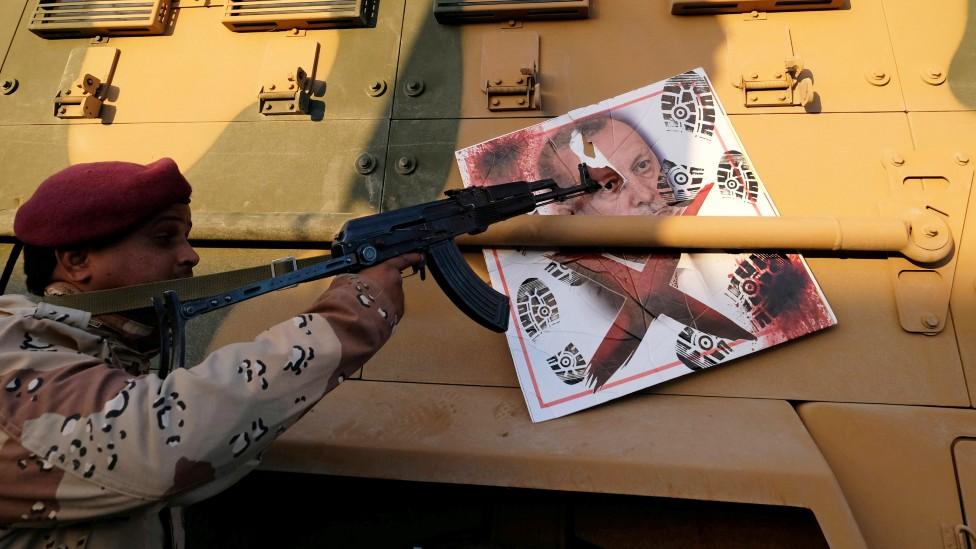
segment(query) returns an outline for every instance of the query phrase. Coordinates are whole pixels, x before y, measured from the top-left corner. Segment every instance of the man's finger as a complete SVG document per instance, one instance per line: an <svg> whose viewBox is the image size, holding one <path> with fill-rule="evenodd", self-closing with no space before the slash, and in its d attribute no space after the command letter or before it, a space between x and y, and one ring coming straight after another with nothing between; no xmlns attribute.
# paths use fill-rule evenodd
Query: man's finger
<svg viewBox="0 0 976 549"><path fill-rule="evenodd" d="M417 253L409 253L391 259L386 262L390 265L400 271L401 271L420 262L422 258L421 254Z"/></svg>

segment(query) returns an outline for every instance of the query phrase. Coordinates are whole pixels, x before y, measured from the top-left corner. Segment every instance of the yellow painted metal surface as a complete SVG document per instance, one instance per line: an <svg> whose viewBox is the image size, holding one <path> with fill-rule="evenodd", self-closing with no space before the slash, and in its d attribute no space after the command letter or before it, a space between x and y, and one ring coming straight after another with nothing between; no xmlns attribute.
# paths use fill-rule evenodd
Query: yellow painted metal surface
<svg viewBox="0 0 976 549"><path fill-rule="evenodd" d="M953 457L953 444L959 437L972 437L976 431L976 411L966 410L845 404L812 403L800 405L798 413L835 474L870 547L943 547L943 528L963 523Z"/></svg>
<svg viewBox="0 0 976 549"><path fill-rule="evenodd" d="M356 381L344 384L290 430L266 454L265 467L273 470L300 471L400 479L734 501L805 507L812 510L832 547L860 547L865 546L834 478L788 403L774 401L660 396L640 396L551 422L530 424L518 390Z"/></svg>
<svg viewBox="0 0 976 549"><path fill-rule="evenodd" d="M444 189L461 186L453 151L699 66L705 68L778 209L788 216L878 217L892 194L893 159L931 153L959 166L976 161L976 1L852 0L837 10L673 17L669 1L593 1L588 19L441 24L434 18L432 0L381 0L372 25L356 29L234 33L223 26L224 1L180 0L172 24L160 36L116 37L96 44L88 39L44 39L26 30L25 0L0 2L0 80L17 79L17 90L0 98L0 260L9 253L13 213L45 176L70 163L111 159L146 162L162 156L174 156L194 186L193 206L199 237L208 240L198 274L246 266L324 246L326 235L348 217L436 199ZM431 280L407 279L407 316L388 345L352 380L328 397L269 451L266 466L272 470L789 505L811 508L833 547L941 547L943 528L972 518L971 440L951 446L959 437L971 437L976 383L976 227L966 213L953 230L957 245L948 317L934 337L905 331L899 324L893 261L881 254L810 254L807 260L840 322L831 329L579 414L535 425L526 415L504 336L481 329L456 309ZM482 81L485 67L510 67L484 44L518 34L538 34L541 110L491 111ZM328 284L324 282L272 294L195 322L190 355L198 357L219 345L252 337L268 323L299 311ZM54 115L54 99L72 49L119 49L118 61L99 120L61 120ZM279 53L295 44L318 46L309 114L265 116L258 111L258 93L280 74L309 63L306 55ZM800 57L816 96L809 106L749 107L740 84L753 73L774 76L788 56ZM466 248L466 259L487 279L480 249ZM8 290L24 290L18 273Z"/></svg>

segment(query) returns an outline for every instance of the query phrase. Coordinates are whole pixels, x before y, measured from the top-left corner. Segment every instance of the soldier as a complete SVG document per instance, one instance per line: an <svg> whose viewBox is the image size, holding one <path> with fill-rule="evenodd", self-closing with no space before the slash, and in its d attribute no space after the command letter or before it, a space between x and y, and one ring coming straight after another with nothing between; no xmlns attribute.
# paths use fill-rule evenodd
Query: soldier
<svg viewBox="0 0 976 549"><path fill-rule="evenodd" d="M412 253L352 275L339 276L305 313L268 329L253 341L220 348L191 369L179 369L163 379L148 371L148 362L158 349L158 334L151 321L131 315L100 315L31 301L16 294L0 298L0 547L62 547L171 546L175 540L169 510L220 492L255 468L269 443L373 355L389 337L404 308L400 271L421 259ZM191 188L172 160L164 158L146 166L116 161L74 165L48 178L16 213L15 232L24 245L28 289L41 295L75 293L188 276L200 258L187 241L191 226L189 203Z"/></svg>

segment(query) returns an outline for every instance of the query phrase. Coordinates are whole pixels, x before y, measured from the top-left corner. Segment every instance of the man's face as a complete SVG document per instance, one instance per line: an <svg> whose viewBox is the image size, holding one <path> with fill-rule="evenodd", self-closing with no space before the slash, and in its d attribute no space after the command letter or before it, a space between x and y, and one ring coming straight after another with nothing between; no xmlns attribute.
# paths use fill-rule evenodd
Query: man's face
<svg viewBox="0 0 976 549"><path fill-rule="evenodd" d="M105 248L87 250L90 279L85 290L89 291L192 276L192 269L199 261L199 257L187 240L192 223L189 205L176 204L164 210L123 240Z"/></svg>
<svg viewBox="0 0 976 549"><path fill-rule="evenodd" d="M589 168L590 177L604 186L603 190L579 199L577 209L580 214L623 215L644 213L657 210L666 205L666 201L660 197L657 188L661 167L656 155L631 126L621 121L611 120L602 129L586 138L608 161L609 166L600 168ZM579 159L568 147L558 152L563 164L574 167L586 158Z"/></svg>

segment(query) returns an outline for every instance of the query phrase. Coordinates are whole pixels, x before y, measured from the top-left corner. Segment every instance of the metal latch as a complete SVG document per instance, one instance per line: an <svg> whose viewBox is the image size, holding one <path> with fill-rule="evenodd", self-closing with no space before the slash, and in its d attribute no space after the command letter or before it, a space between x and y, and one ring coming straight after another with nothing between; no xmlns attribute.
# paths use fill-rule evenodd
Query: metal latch
<svg viewBox="0 0 976 549"><path fill-rule="evenodd" d="M267 83L263 85L258 95L260 112L265 115L294 114L308 114L311 91L311 83L305 70L298 67L287 73L283 79Z"/></svg>
<svg viewBox="0 0 976 549"><path fill-rule="evenodd" d="M814 102L815 96L810 72L804 69L804 63L795 50L791 33L788 27L780 22L767 20L761 13L756 17L745 17L729 27L729 43L730 65L733 69L732 85L742 90L744 107L806 106Z"/></svg>
<svg viewBox="0 0 976 549"><path fill-rule="evenodd" d="M537 110L541 109L541 86L539 80L539 34L534 32L502 30L485 36L483 43L481 72L482 90L487 95L487 106L490 111L508 111Z"/></svg>
<svg viewBox="0 0 976 549"><path fill-rule="evenodd" d="M748 107L789 106L807 106L813 101L814 97L812 82L809 78L800 77L803 70L803 61L798 57L794 56L785 59L782 68L765 73L753 71L748 74L741 74L739 81L734 85L744 91L744 104Z"/></svg>
<svg viewBox="0 0 976 549"><path fill-rule="evenodd" d="M112 79L119 54L119 49L104 47L93 47L91 48L77 48L71 51L54 102L54 115L62 119L91 119L100 117L104 99Z"/></svg>
<svg viewBox="0 0 976 549"><path fill-rule="evenodd" d="M259 112L264 115L285 115L308 114L309 110L315 64L317 60L319 43L298 38L270 44L266 51L261 73L262 79L258 99Z"/></svg>
<svg viewBox="0 0 976 549"><path fill-rule="evenodd" d="M973 166L955 161L952 154L945 151L917 150L906 153L887 152L884 164L889 178L890 200L881 204L882 215L890 215L910 211L910 237L914 244L922 249L935 250L958 242L963 230L974 173ZM895 298L900 325L908 332L932 334L939 333L946 327L950 297L958 254L958 248L948 258L933 264L921 264L897 257L889 257L888 262L895 293Z"/></svg>

